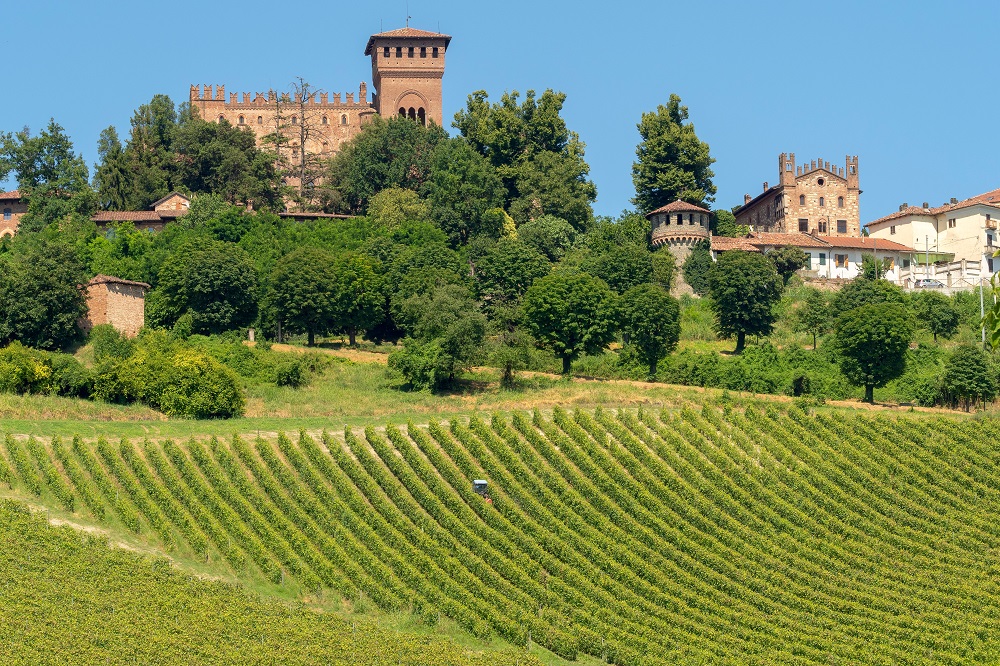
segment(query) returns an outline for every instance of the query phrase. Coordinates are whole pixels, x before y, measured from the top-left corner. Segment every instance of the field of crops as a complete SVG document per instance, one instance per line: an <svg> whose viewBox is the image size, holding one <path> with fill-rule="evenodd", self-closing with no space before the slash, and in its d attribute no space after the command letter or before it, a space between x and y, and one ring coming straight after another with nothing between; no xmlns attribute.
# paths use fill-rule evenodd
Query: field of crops
<svg viewBox="0 0 1000 666"><path fill-rule="evenodd" d="M995 662L1000 656L1000 421L804 412L800 408L702 408L657 412L629 410L475 417L441 425L375 428L333 435L175 442L95 442L6 438L0 462L0 483L87 519L132 532L178 556L225 563L234 572L309 591L329 590L388 609L410 610L431 624L446 615L475 636L498 636L517 646L535 642L568 659L584 653L618 664L947 664ZM489 479L491 504L472 491L473 478Z"/></svg>

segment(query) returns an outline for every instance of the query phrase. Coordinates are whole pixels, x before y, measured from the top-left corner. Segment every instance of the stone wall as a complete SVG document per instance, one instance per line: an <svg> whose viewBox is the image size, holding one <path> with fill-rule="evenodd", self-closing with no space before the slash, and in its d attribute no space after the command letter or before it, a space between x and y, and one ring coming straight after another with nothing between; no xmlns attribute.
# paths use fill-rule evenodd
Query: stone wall
<svg viewBox="0 0 1000 666"><path fill-rule="evenodd" d="M81 323L83 330L88 331L95 326L103 324L110 324L128 337L135 337L144 325L144 299L146 288L136 283L103 282L87 286L86 295L88 310L87 318Z"/></svg>
<svg viewBox="0 0 1000 666"><path fill-rule="evenodd" d="M21 219L27 211L27 203L22 200L19 199L15 200L0 200L0 238L7 236L12 236L15 234Z"/></svg>

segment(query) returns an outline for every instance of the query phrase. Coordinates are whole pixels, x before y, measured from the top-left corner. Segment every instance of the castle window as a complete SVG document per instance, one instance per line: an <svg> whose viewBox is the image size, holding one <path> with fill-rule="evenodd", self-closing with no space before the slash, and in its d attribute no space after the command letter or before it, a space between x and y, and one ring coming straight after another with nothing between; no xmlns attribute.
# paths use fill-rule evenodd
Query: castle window
<svg viewBox="0 0 1000 666"><path fill-rule="evenodd" d="M414 48L415 47L411 46L407 48L407 57L409 58L413 58L414 56Z"/></svg>
<svg viewBox="0 0 1000 666"><path fill-rule="evenodd" d="M297 125L298 123L298 117L296 116L292 116L291 123L293 125Z"/></svg>
<svg viewBox="0 0 1000 666"><path fill-rule="evenodd" d="M855 175L856 173L856 165L850 165L849 169L849 173L852 175Z"/></svg>
<svg viewBox="0 0 1000 666"><path fill-rule="evenodd" d="M238 124L241 125L241 126L245 124L245 119L243 115L240 115L238 119Z"/></svg>
<svg viewBox="0 0 1000 666"><path fill-rule="evenodd" d="M799 198L799 205L805 205L805 195L800 195Z"/></svg>
<svg viewBox="0 0 1000 666"><path fill-rule="evenodd" d="M329 150L329 143L326 141L324 141L322 145L323 145L323 151L325 152Z"/></svg>
<svg viewBox="0 0 1000 666"><path fill-rule="evenodd" d="M809 229L809 219L798 219L798 231L804 233L808 233Z"/></svg>
<svg viewBox="0 0 1000 666"><path fill-rule="evenodd" d="M398 112L398 115L401 117L405 117L406 115L406 109L401 107Z"/></svg>
<svg viewBox="0 0 1000 666"><path fill-rule="evenodd" d="M677 218L677 224L679 225L683 225L683 214L678 213Z"/></svg>
<svg viewBox="0 0 1000 666"><path fill-rule="evenodd" d="M420 57L422 58L426 58L427 56L427 50L425 46L420 47Z"/></svg>
<svg viewBox="0 0 1000 666"><path fill-rule="evenodd" d="M426 125L426 113L424 108L420 107L417 112L417 117L421 125Z"/></svg>
<svg viewBox="0 0 1000 666"><path fill-rule="evenodd" d="M837 220L836 225L837 223L837 233L842 234L847 234L847 220Z"/></svg>
<svg viewBox="0 0 1000 666"><path fill-rule="evenodd" d="M824 197L819 197L819 205L820 207L824 207L825 205L825 201Z"/></svg>
<svg viewBox="0 0 1000 666"><path fill-rule="evenodd" d="M792 166L791 162L786 162L786 166L785 164L786 171L792 172Z"/></svg>
<svg viewBox="0 0 1000 666"><path fill-rule="evenodd" d="M258 116L257 120L257 124L260 125L264 124L263 123L263 119L262 116Z"/></svg>
<svg viewBox="0 0 1000 666"><path fill-rule="evenodd" d="M844 206L844 197L840 196L842 197L838 197L838 206L839 208L843 208Z"/></svg>
<svg viewBox="0 0 1000 666"><path fill-rule="evenodd" d="M412 120L416 120L416 110L412 107L410 107L407 112L407 117Z"/></svg>
<svg viewBox="0 0 1000 666"><path fill-rule="evenodd" d="M823 178L819 178L817 181L817 185L819 186L823 186L825 184L825 180Z"/></svg>
<svg viewBox="0 0 1000 666"><path fill-rule="evenodd" d="M385 58L389 58L390 56L390 48L389 46L385 46L383 50L383 57Z"/></svg>
<svg viewBox="0 0 1000 666"><path fill-rule="evenodd" d="M3 220L8 221L12 219L12 209L10 208L4 208L3 211Z"/></svg>
<svg viewBox="0 0 1000 666"><path fill-rule="evenodd" d="M895 225L891 225L890 228L890 233L891 235L895 235L896 233L896 227Z"/></svg>
<svg viewBox="0 0 1000 666"><path fill-rule="evenodd" d="M438 58L438 47L433 47L432 50L432 57L434 58Z"/></svg>
<svg viewBox="0 0 1000 666"><path fill-rule="evenodd" d="M825 235L828 231L827 220L820 220L818 223L818 232Z"/></svg>
<svg viewBox="0 0 1000 666"><path fill-rule="evenodd" d="M348 123L348 118L346 114L341 115L341 125L347 125Z"/></svg>
<svg viewBox="0 0 1000 666"><path fill-rule="evenodd" d="M218 119L219 124L220 123L223 122L225 118L224 117L223 115L220 115Z"/></svg>
<svg viewBox="0 0 1000 666"><path fill-rule="evenodd" d="M322 125L328 125L328 117L324 115L323 117L322 115Z"/></svg>
<svg viewBox="0 0 1000 666"><path fill-rule="evenodd" d="M396 58L402 58L402 47L397 45L396 50Z"/></svg>

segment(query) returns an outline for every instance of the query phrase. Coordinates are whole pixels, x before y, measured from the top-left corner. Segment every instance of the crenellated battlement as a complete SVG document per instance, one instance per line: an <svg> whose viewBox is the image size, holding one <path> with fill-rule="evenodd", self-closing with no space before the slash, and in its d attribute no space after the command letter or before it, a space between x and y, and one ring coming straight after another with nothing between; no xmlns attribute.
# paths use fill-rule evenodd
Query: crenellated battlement
<svg viewBox="0 0 1000 666"><path fill-rule="evenodd" d="M226 108L239 109L254 109L272 105L279 102L301 104L301 95L297 93L279 93L273 90L253 93L246 92L242 93L230 92L227 99L224 85L213 86L206 84L204 86L190 85L189 101L202 107L209 106L216 107L220 105ZM355 102L355 92L339 93L329 94L324 92L316 93L309 96L305 103L308 107L337 109L350 108L371 108L375 100L369 100L366 83L361 81Z"/></svg>

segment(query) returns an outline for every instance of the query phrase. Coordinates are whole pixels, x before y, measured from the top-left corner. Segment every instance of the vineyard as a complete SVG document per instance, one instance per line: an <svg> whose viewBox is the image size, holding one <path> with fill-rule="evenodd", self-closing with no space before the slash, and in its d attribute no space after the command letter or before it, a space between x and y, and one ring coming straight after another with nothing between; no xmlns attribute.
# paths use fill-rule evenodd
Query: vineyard
<svg viewBox="0 0 1000 666"><path fill-rule="evenodd" d="M329 593L416 615L429 625L448 617L476 637L497 637L517 647L535 643L570 661L584 654L616 664L947 664L996 662L1000 657L1000 461L1000 421L936 417L808 413L799 407L687 407L679 410L522 413L312 435L152 442L6 437L0 457L0 480L13 494L133 536L177 559L214 563L236 574L314 595ZM472 479L488 479L490 502L472 490ZM396 654L370 663L416 663ZM478 663L445 656L419 663ZM60 547L71 551L80 540L62 534ZM260 634L262 650L274 649L274 638ZM18 532L3 532L7 549Z"/></svg>

